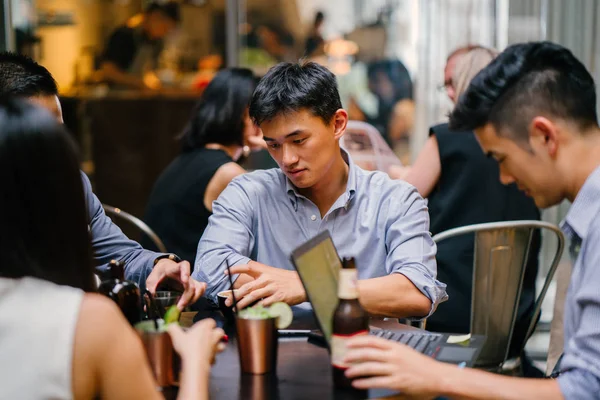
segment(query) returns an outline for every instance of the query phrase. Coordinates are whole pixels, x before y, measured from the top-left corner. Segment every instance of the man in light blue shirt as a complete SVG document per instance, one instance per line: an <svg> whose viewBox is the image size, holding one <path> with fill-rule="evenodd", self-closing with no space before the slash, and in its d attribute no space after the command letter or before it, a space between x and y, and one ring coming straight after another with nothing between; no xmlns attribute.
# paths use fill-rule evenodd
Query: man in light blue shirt
<svg viewBox="0 0 600 400"><path fill-rule="evenodd" d="M483 150L499 162L501 181L506 184L516 182L520 189L532 197L540 208L552 206L566 198L573 203L561 227L571 242L571 251L576 259L565 303L564 324L564 353L553 379L524 379L495 375L481 371L462 369L427 358L400 344L369 338L351 339L348 343L349 350L346 361L353 364L346 373L356 387L384 387L399 390L414 398L432 398L439 395L463 399L557 399L578 400L598 399L600 394L600 128L597 121L595 84L591 75L569 50L550 42L536 42L510 46L475 77L450 116L450 128L464 132L474 129Z"/></svg>
<svg viewBox="0 0 600 400"><path fill-rule="evenodd" d="M341 257L355 256L359 279L358 286L360 301L368 312L378 315L405 317L425 316L432 313L438 303L446 299L445 286L436 280L435 245L429 233L429 220L427 206L414 187L402 181L393 181L385 173L364 171L354 164L348 154L340 149L339 140L344 133L348 117L346 111L342 109L334 75L325 68L314 63L299 64L283 63L272 68L258 84L250 106L250 115L261 128L270 153L281 169L257 171L234 179L213 204L213 214L199 244L193 277L208 284L207 295L214 298L218 292L230 288L226 273L226 262L230 263L240 309L260 299L265 306L281 300L293 306L307 301L302 284L290 261L291 251L324 230L329 231Z"/></svg>

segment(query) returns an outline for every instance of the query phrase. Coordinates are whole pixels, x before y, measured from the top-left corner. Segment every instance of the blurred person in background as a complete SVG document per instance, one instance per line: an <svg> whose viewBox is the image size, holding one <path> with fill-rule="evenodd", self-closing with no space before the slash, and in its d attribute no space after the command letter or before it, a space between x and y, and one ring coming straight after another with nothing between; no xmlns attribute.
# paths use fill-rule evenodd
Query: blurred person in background
<svg viewBox="0 0 600 400"><path fill-rule="evenodd" d="M312 26L311 27L305 43L305 47L304 56L308 58L318 56L324 54L324 46L325 42L322 33L322 31L325 19L325 15L322 11L318 11L315 15L315 18Z"/></svg>
<svg viewBox="0 0 600 400"><path fill-rule="evenodd" d="M156 399L162 398L156 387L141 341L113 301L96 293L86 202L74 143L64 128L47 110L20 99L0 97L0 185L11 190L0 190L0 249L2 256L0 267L0 330L0 351L3 399L58 399L133 398ZM185 333L173 324L169 329L174 348L182 358L182 373L179 399L207 399L211 364L216 352L224 348L220 343L223 333L212 320L204 320Z"/></svg>
<svg viewBox="0 0 600 400"><path fill-rule="evenodd" d="M248 113L248 108L257 80L250 70L239 68L221 70L207 86L194 109L190 120L181 137L182 152L163 172L158 179L149 198L144 220L157 234L168 248L190 263L194 262L199 241L208 223L208 219L212 213L212 204L233 178L244 173L244 169L236 163L243 157L244 147L265 147L260 130L251 120ZM148 246L152 246L150 240L146 238Z"/></svg>
<svg viewBox="0 0 600 400"><path fill-rule="evenodd" d="M413 101L413 86L410 74L402 62L397 59L385 59L372 62L368 64L368 71L369 89L374 93L378 100L378 110L376 116L367 116L367 120L378 129L390 147L394 148L396 142L403 139L407 142L409 133L412 128L414 108Z"/></svg>
<svg viewBox="0 0 600 400"><path fill-rule="evenodd" d="M163 254L145 250L137 243L127 238L105 213L102 204L92 191L91 183L86 175L81 173L87 207L88 226L91 236L94 261L97 271L101 272L106 270L111 259L125 262L125 278L137 282L142 292L146 287L153 293L160 284L167 283L185 291L178 305L182 309L189 303L193 303L204 293L205 284L190 278L190 264L186 261L182 261L174 254ZM18 97L46 108L60 122L64 122L56 82L48 70L28 57L8 52L0 52L0 96L8 95Z"/></svg>
<svg viewBox="0 0 600 400"><path fill-rule="evenodd" d="M158 66L158 61L164 45L163 41L166 36L175 29L180 19L180 12L178 3L170 1L163 4L152 2L146 8L141 21L136 21L118 28L111 35L104 51L97 79L122 88L145 89L156 89L160 87L160 80L151 72L156 70Z"/></svg>
<svg viewBox="0 0 600 400"><path fill-rule="evenodd" d="M403 179L416 187L421 195L428 198L432 235L454 228L474 224L512 220L540 220L540 213L532 200L519 190L515 184L505 186L498 180L499 170L497 163L483 153L473 132L453 132L446 123L430 127L430 136L413 166L408 169ZM440 332L469 333L472 285L474 241L472 235L463 235L438 244L437 259L439 279L448 285L449 301L441 304L436 312L427 320L427 330ZM444 73L452 72L451 79L445 78L449 96L455 103L466 90L474 76L494 59L498 53L494 50L478 46L473 46L453 52ZM541 239L539 231L534 236L524 279L515 329L511 344L510 357L520 356L518 351L526 340L525 336L531 319L536 295L535 288ZM536 374L527 363L525 372Z"/></svg>

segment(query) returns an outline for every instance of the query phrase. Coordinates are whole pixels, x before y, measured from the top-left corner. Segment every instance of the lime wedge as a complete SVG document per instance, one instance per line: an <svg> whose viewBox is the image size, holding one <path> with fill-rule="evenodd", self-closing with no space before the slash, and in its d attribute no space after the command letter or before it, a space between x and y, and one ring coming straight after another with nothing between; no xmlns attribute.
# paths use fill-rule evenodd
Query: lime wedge
<svg viewBox="0 0 600 400"><path fill-rule="evenodd" d="M180 316L180 312L176 305L173 305L166 311L164 317L165 325L167 325L171 323L178 323Z"/></svg>
<svg viewBox="0 0 600 400"><path fill-rule="evenodd" d="M269 313L272 318L277 318L276 325L278 329L284 329L288 327L291 323L293 319L293 313L291 307L287 304L283 302L276 302L269 307Z"/></svg>

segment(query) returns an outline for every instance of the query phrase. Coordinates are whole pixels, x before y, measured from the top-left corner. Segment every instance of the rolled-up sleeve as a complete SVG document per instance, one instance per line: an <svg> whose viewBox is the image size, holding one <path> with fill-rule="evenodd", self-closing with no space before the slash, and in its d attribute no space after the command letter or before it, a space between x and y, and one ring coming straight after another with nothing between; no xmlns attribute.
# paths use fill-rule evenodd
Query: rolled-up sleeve
<svg viewBox="0 0 600 400"><path fill-rule="evenodd" d="M431 300L432 306L428 316L432 314L440 303L447 300L446 285L437 280L436 247L429 231L429 215L426 203L414 187L398 189L399 195L391 197L388 203L388 214L386 232L386 246L388 250L386 261L386 267L388 274L399 273L405 276L427 297Z"/></svg>
<svg viewBox="0 0 600 400"><path fill-rule="evenodd" d="M253 232L253 210L250 192L240 183L247 178L242 176L234 179L213 203L213 213L209 219L208 226L199 242L193 277L198 280L206 282L207 286L206 296L214 301L218 292L229 289L229 282L224 272L226 268L226 259L230 266L245 264L249 263L255 240Z"/></svg>
<svg viewBox="0 0 600 400"><path fill-rule="evenodd" d="M565 345L565 351L560 364L560 370L565 372L560 375L558 380L561 391L566 400L578 400L597 399L600 392L600 290L597 285L600 280L600 252L596 247L600 240L600 224L596 223L596 227L590 229L590 236L585 240L589 243L579 256L582 257L583 262L574 268L582 268L583 275L576 279L579 283L578 290L572 295L577 306L572 308L582 312L578 318L579 323L574 334ZM565 312L565 324L570 323L569 316Z"/></svg>

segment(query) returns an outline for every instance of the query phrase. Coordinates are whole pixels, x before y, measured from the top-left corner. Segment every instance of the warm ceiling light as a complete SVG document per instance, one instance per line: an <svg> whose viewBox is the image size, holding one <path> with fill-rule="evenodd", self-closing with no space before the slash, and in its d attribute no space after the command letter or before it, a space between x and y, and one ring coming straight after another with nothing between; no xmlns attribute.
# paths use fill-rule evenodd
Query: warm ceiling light
<svg viewBox="0 0 600 400"><path fill-rule="evenodd" d="M343 39L335 39L328 41L325 45L325 52L328 56L333 57L343 57L353 55L357 53L359 49L358 45L355 42Z"/></svg>

